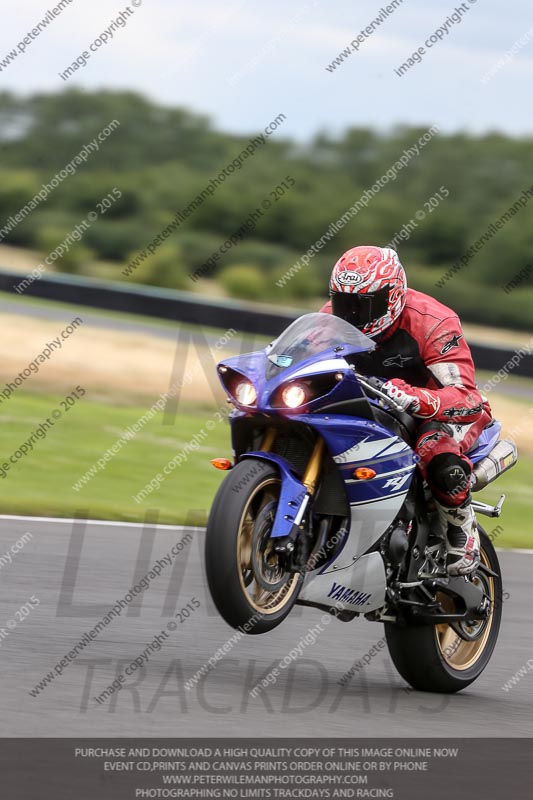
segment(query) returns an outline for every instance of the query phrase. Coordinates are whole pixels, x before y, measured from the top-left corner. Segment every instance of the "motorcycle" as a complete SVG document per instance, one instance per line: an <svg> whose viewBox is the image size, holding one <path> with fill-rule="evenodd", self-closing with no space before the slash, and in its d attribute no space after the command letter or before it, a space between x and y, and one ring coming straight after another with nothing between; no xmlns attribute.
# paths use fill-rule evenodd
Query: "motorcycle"
<svg viewBox="0 0 533 800"><path fill-rule="evenodd" d="M330 314L309 313L296 320L264 350L230 358L217 364L218 375L234 409L229 413L234 459L213 459L214 466L229 470L215 497L207 525L205 555L208 586L217 610L229 625L251 635L266 633L280 624L297 604L320 609L346 622L360 616L384 624L387 647L397 671L414 689L435 692L457 692L472 683L486 667L496 644L502 613L502 582L497 555L488 535L480 525L481 557L478 569L468 576L450 577L446 570L445 536L428 488L418 468L414 450L417 422L381 392L382 379L357 372L357 355L374 349L375 343L350 324ZM517 462L515 443L499 438L501 424L493 419L468 454L473 463L473 491L480 490ZM498 518L505 495L494 507L473 499L475 513Z"/></svg>

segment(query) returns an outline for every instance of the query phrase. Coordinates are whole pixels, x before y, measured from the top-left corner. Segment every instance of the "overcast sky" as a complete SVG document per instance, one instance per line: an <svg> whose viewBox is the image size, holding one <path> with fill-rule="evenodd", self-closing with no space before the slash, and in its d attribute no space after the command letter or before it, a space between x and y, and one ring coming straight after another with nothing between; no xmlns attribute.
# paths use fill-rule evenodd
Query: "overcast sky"
<svg viewBox="0 0 533 800"><path fill-rule="evenodd" d="M26 93L40 90L53 91L74 85L91 88L130 88L169 105L179 105L209 115L218 126L228 131L247 132L261 129L281 111L287 115L282 134L306 139L321 129L337 132L350 125L389 128L396 124L437 124L445 131L464 130L478 132L497 130L513 134L532 134L533 6L530 0L465 0L466 11L460 24L452 25L445 39L426 51L422 60L399 78L394 71L438 29L461 3L445 0L406 0L331 74L324 68L375 18L386 3L367 0L269 0L268 4L250 0L188 0L130 0L131 17L66 83L59 76L127 6L113 0L74 0L22 53L0 72L1 88ZM2 8L0 62L54 6L53 0L27 0ZM485 84L480 79L515 45L518 53Z"/></svg>

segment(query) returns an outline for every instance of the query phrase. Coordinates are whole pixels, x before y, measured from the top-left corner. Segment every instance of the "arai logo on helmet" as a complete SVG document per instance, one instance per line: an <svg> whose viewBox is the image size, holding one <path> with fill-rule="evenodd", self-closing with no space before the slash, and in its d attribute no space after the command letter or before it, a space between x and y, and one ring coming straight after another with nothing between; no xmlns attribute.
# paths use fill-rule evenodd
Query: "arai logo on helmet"
<svg viewBox="0 0 533 800"><path fill-rule="evenodd" d="M352 286L356 286L362 283L364 279L359 273L352 271L346 271L346 270L339 273L337 277L338 282L343 285Z"/></svg>

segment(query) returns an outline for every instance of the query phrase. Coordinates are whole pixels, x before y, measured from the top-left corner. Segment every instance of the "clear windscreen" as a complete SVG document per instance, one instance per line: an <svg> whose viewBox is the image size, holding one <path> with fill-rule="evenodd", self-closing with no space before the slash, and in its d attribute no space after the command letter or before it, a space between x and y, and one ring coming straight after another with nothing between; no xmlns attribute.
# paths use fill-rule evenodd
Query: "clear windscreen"
<svg viewBox="0 0 533 800"><path fill-rule="evenodd" d="M271 378L281 370L292 366L336 346L345 346L351 351L361 352L373 349L376 345L371 339L345 320L330 314L318 312L304 315L293 322L267 349L267 378Z"/></svg>

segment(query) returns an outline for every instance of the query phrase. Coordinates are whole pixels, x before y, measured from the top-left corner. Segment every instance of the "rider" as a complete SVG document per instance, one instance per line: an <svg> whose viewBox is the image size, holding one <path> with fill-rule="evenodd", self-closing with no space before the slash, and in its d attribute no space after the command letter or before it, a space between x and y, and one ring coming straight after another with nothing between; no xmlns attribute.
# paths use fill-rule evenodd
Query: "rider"
<svg viewBox="0 0 533 800"><path fill-rule="evenodd" d="M371 246L357 246L344 253L334 266L330 281L330 300L321 310L345 319L375 341L375 349L359 357L358 365L365 373L388 379L382 388L385 393L420 421L417 432L416 452L422 473L430 488L446 532L447 570L450 575L465 575L475 570L479 563L480 554L479 535L470 493L472 466L467 453L491 418L490 405L476 388L473 361L457 315L434 298L407 287L406 274L394 249Z"/></svg>

